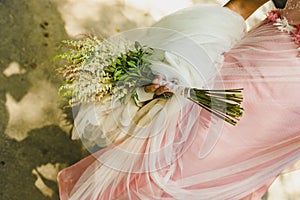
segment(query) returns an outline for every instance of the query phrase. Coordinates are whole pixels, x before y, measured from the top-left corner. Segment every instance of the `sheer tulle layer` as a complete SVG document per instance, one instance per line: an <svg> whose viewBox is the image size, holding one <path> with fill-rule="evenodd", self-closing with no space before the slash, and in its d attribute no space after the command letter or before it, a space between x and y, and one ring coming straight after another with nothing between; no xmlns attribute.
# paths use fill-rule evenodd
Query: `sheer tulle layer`
<svg viewBox="0 0 300 200"><path fill-rule="evenodd" d="M220 71L221 77L217 82L221 82L225 88L244 88L244 101L243 106L245 110L243 117L235 128L225 123L215 131L222 133L218 141L207 155L201 154L202 148L206 146L212 129L210 115L192 103L183 101L182 108L178 112L174 112L174 106L178 105L175 99L169 100L156 100L143 111L144 115L150 112L151 108L154 104L161 104L165 110L170 118L164 118L164 128L160 131L158 136L140 140L136 138L123 140L94 154L61 172L59 178L61 199L91 200L96 199L186 199L190 200L199 199L214 199L218 200L231 199L260 199L270 183L280 172L300 159L300 126L299 122L300 114L299 94L300 80L300 61L296 44L288 34L279 32L272 24L263 23L248 34L229 52L225 54L225 62ZM145 153L149 156L127 154L123 157L119 158L120 153L112 153L118 148ZM111 168L106 162L130 171ZM154 116L154 121L162 117L160 110ZM103 163L98 160L105 154L109 155ZM148 129L149 133L140 132L149 136L154 129ZM148 168L153 162L155 171ZM126 163L131 160L134 167ZM159 149L165 149L152 155ZM138 130L134 133L138 134Z"/></svg>

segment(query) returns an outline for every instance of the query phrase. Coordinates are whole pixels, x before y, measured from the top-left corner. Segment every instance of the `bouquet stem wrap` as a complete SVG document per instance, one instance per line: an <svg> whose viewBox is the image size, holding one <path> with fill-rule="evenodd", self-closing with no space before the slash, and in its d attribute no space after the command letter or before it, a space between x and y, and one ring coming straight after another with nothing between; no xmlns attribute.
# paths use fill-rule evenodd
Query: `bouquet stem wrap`
<svg viewBox="0 0 300 200"><path fill-rule="evenodd" d="M243 112L243 109L240 104L241 104L243 100L242 91L244 89L218 90L212 90L193 88L182 86L169 81L160 81L159 85L164 85L168 86L170 92L188 99L192 101L200 106L206 110L223 119L230 124L235 125L241 117Z"/></svg>

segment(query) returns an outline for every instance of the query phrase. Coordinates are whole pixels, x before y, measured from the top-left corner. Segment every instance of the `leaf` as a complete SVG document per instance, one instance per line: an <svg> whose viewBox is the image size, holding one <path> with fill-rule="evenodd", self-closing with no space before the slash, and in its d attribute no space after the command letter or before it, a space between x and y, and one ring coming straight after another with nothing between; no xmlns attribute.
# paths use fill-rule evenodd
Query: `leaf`
<svg viewBox="0 0 300 200"><path fill-rule="evenodd" d="M136 41L135 40L134 46L136 50L140 50L142 47L140 43Z"/></svg>
<svg viewBox="0 0 300 200"><path fill-rule="evenodd" d="M119 58L118 57L115 61L116 64L121 65L121 62Z"/></svg>
<svg viewBox="0 0 300 200"><path fill-rule="evenodd" d="M135 62L131 61L127 62L127 64L131 67L136 68L137 67Z"/></svg>
<svg viewBox="0 0 300 200"><path fill-rule="evenodd" d="M116 82L122 73L122 71L116 71L114 74L114 79Z"/></svg>

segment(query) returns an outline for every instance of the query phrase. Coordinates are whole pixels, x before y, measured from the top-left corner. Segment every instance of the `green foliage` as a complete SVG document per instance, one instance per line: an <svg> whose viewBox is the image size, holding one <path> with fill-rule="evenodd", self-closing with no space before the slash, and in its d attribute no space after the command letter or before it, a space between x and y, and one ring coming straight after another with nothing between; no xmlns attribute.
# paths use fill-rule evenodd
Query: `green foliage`
<svg viewBox="0 0 300 200"><path fill-rule="evenodd" d="M106 41L99 41L96 37L89 37L79 40L66 40L62 41L63 46L68 49L67 51L57 55L54 59L61 59L66 63L57 69L57 72L63 76L64 80L61 87L59 89L60 96L65 97L69 99L69 105L72 106L84 102L102 101L104 97L115 95L119 99L123 102L125 101L127 95L132 95L137 87L152 83L150 82L154 79L154 75L151 71L150 64L144 60L144 56L152 54L152 49L141 46L142 45L135 41L134 45L126 47L126 51L121 52L115 52L116 47L112 44Z"/></svg>
<svg viewBox="0 0 300 200"><path fill-rule="evenodd" d="M134 49L132 50L129 49L127 52L123 53L116 58L105 70L108 74L109 72L113 78L114 89L115 87L114 93L123 103L126 98L127 94L134 95L136 87L141 87L152 83L152 82L155 77L150 67L151 64L144 59L145 55L150 56L152 53L153 49L143 46L142 47L140 43L136 42L134 44Z"/></svg>

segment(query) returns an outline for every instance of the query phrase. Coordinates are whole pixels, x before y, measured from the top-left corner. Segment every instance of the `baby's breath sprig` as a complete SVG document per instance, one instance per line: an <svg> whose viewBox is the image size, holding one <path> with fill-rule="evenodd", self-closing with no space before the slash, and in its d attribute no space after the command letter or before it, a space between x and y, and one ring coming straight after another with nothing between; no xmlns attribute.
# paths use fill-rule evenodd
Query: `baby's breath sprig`
<svg viewBox="0 0 300 200"><path fill-rule="evenodd" d="M88 37L78 40L65 40L61 42L69 51L61 53L54 58L65 60L66 64L58 68L57 72L63 76L64 80L59 90L60 95L69 99L69 105L71 106L79 104L83 102L101 102L104 98L113 96L124 102L128 94L133 94L135 89L140 86L150 84L154 77L150 67L150 63L144 60L144 56L152 54L152 49L144 47L137 42L131 45L129 43L122 47L116 46L108 41L102 41L94 37Z"/></svg>
<svg viewBox="0 0 300 200"><path fill-rule="evenodd" d="M98 100L109 94L112 88L110 77L101 68L106 64L110 62L107 58L113 59L113 46L108 43L105 45L100 45L104 42L94 37L86 37L79 40L66 40L62 41L62 45L68 49L69 51L64 52L54 57L54 59L61 59L65 61L65 64L57 69L57 72L63 76L64 80L61 87L59 89L59 93L60 95L69 99L69 105L72 106L84 101L91 101Z"/></svg>

